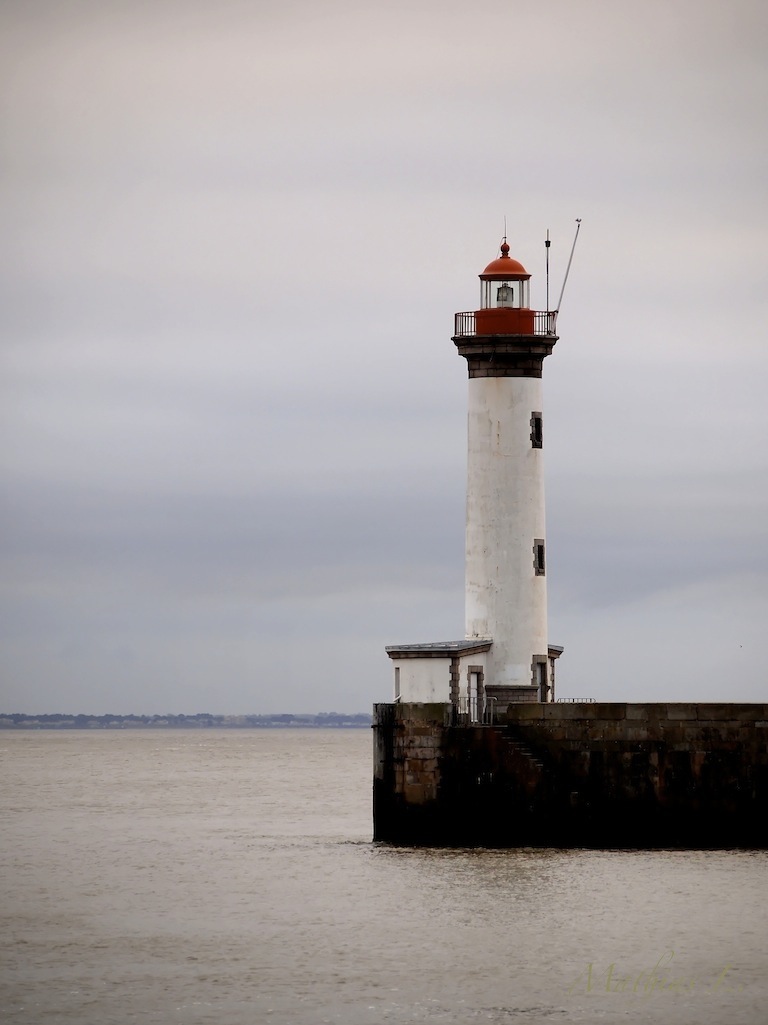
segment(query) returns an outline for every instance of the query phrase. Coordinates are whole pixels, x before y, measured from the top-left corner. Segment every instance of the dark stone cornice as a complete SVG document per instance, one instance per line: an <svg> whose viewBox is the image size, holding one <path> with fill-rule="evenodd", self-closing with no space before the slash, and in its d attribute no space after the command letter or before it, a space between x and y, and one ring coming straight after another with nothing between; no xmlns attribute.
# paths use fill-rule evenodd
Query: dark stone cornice
<svg viewBox="0 0 768 1025"><path fill-rule="evenodd" d="M557 340L556 335L501 335L471 336L465 335L452 338L460 355L467 359L469 377L526 377L541 378L543 359L550 354Z"/></svg>

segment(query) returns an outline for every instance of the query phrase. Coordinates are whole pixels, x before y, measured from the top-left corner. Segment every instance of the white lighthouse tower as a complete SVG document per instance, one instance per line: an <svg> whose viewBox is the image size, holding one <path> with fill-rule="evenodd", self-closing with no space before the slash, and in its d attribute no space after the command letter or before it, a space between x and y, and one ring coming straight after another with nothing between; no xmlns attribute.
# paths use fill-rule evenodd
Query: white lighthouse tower
<svg viewBox="0 0 768 1025"><path fill-rule="evenodd" d="M510 257L505 237L499 256L481 272L480 310L456 314L454 342L467 361L469 378L466 551L465 568L465 623L467 639L491 638L484 687L501 703L524 699L535 693L534 700L551 700L554 662L560 649L549 650L547 630L546 541L543 460L542 364L556 342L554 313L532 311L529 300L529 276L522 264Z"/></svg>
<svg viewBox="0 0 768 1025"><path fill-rule="evenodd" d="M528 271L512 257L505 237L498 256L481 273L480 309L455 314L454 344L467 362L469 379L466 544L465 561L465 638L461 641L391 646L386 649L395 666L395 700L414 702L450 702L479 720L494 706L499 709L514 701L554 701L554 665L563 648L548 645L546 577L547 567L543 463L542 365L556 343L556 312L540 312L530 309Z"/></svg>

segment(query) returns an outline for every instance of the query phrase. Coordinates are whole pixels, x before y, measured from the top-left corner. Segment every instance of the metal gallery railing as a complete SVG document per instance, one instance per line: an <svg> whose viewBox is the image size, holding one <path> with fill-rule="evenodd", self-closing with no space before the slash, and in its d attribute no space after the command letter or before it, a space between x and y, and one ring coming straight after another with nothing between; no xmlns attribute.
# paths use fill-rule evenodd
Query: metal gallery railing
<svg viewBox="0 0 768 1025"><path fill-rule="evenodd" d="M533 332L528 330L510 333L524 336L551 336L556 334L557 311L525 311L531 313L533 317ZM476 324L476 311L455 313L455 337L469 337L477 335ZM510 334L506 330L504 334Z"/></svg>

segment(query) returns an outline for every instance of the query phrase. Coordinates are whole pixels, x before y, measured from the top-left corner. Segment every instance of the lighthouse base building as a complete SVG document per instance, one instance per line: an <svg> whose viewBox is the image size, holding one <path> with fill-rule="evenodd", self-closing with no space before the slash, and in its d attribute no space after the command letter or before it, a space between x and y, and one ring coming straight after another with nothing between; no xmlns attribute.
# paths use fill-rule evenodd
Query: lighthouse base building
<svg viewBox="0 0 768 1025"><path fill-rule="evenodd" d="M560 646L548 645L545 655L538 654L531 659L531 683L495 682L489 671L493 639L470 639L465 640L387 646L386 651L394 665L394 701L434 703L449 701L458 713L469 714L471 721L492 722L497 718L497 712L511 702L550 702L555 700L555 664L564 649Z"/></svg>
<svg viewBox="0 0 768 1025"><path fill-rule="evenodd" d="M386 650L394 664L394 701L421 702L450 702L456 712L476 721L492 721L495 711L512 702L553 702L555 695L555 662L564 649L549 644L547 635L546 554L543 460L542 364L556 343L556 313L532 311L529 302L529 276L522 264L512 258L505 238L498 256L481 273L480 309L456 314L453 342L468 368L468 434L465 575L465 638L458 641L388 646Z"/></svg>

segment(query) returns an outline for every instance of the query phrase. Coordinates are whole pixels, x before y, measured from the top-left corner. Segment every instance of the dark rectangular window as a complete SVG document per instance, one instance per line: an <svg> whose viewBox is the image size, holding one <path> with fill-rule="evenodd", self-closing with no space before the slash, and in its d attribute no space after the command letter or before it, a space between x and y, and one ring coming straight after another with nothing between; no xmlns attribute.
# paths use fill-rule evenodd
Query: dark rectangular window
<svg viewBox="0 0 768 1025"><path fill-rule="evenodd" d="M544 541L540 539L535 539L533 548L534 558L534 567L535 575L545 575L545 545Z"/></svg>
<svg viewBox="0 0 768 1025"><path fill-rule="evenodd" d="M530 421L531 431L530 437L532 448L542 448L543 442L543 431L542 416L541 412L532 412Z"/></svg>

